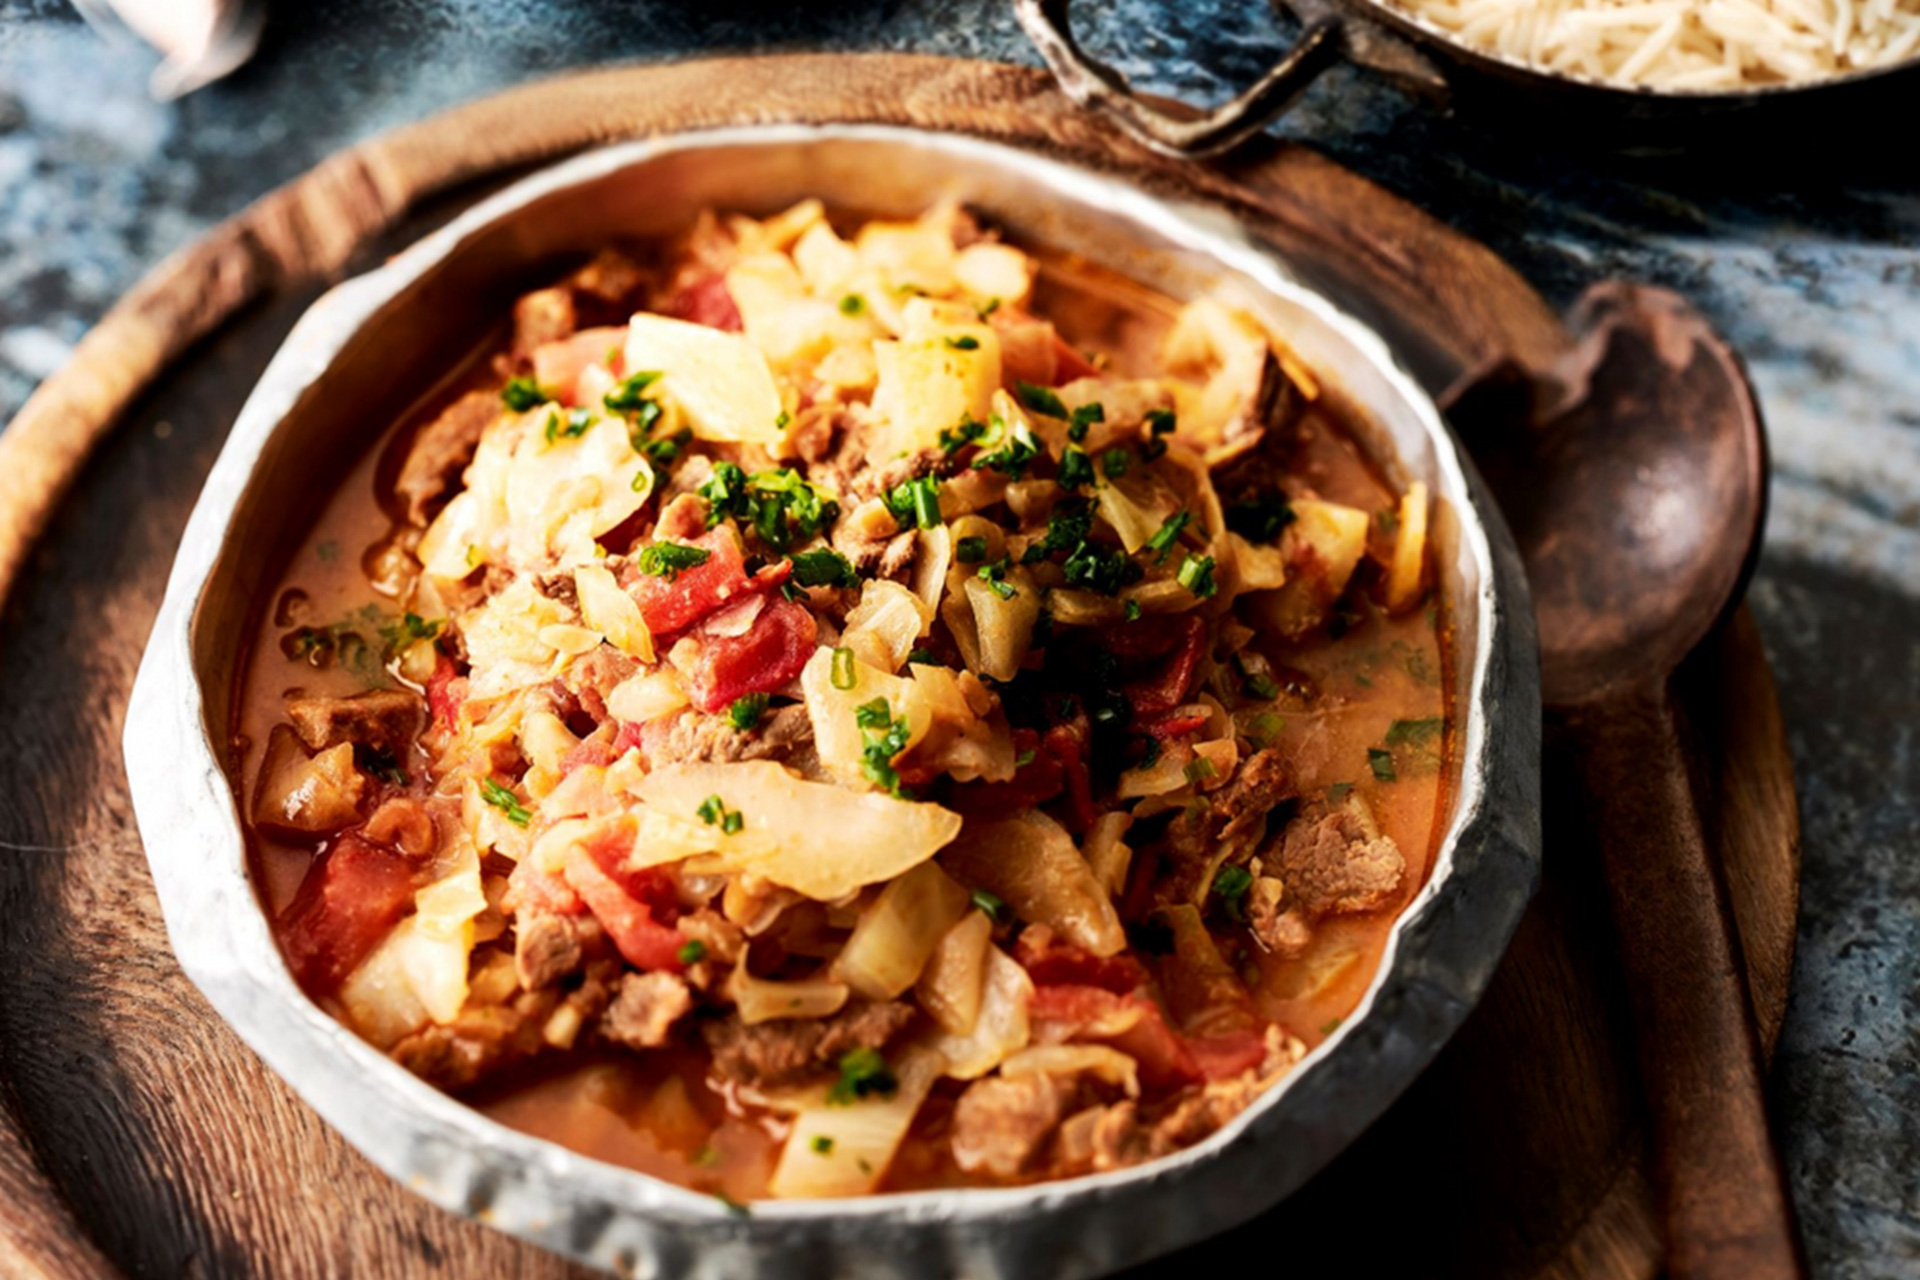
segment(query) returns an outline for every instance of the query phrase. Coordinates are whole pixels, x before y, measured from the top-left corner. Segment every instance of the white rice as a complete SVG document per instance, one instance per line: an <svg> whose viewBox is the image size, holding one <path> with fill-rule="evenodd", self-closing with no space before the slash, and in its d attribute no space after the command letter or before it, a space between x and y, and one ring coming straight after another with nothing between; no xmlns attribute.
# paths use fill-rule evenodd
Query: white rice
<svg viewBox="0 0 1920 1280"><path fill-rule="evenodd" d="M1390 0L1467 44L1553 71L1675 91L1710 91L1815 80L1903 61L1920 52L1920 0Z"/></svg>

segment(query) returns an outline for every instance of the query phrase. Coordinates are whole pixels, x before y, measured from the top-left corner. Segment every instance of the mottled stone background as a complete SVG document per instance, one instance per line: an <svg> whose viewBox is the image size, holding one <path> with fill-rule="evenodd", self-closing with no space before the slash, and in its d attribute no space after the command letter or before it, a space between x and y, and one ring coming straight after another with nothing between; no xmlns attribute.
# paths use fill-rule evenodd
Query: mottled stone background
<svg viewBox="0 0 1920 1280"><path fill-rule="evenodd" d="M1608 274L1671 284L1701 305L1746 354L1771 428L1776 478L1766 554L1751 596L1782 680L1805 817L1805 884L1797 971L1775 1087L1784 1140L1817 1272L1832 1277L1920 1276L1920 534L1920 108L1857 126L1884 135L1893 178L1795 178L1771 157L1740 166L1699 161L1657 172L1579 161L1435 118L1365 76L1337 70L1311 91L1284 128L1494 246L1558 303ZM143 92L153 57L137 46L104 43L55 0L0 0L0 417L9 416L117 296L166 253L340 146L499 87L576 65L737 49L896 49L1032 62L1004 0L852 0L809 6L705 0L700 5L579 0L278 0L260 57L232 80L176 104L156 105ZM1082 7L1095 44L1146 88L1213 101L1260 73L1285 36L1256 0L1123 0Z"/></svg>

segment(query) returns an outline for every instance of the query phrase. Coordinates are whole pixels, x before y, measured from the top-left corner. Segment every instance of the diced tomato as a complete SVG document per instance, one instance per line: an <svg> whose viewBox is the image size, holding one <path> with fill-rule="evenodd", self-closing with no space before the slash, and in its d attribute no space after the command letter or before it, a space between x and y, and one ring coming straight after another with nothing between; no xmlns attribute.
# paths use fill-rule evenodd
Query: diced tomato
<svg viewBox="0 0 1920 1280"><path fill-rule="evenodd" d="M1100 371L1076 349L1055 334L1053 339L1055 360L1054 385L1062 385L1082 378L1096 376Z"/></svg>
<svg viewBox="0 0 1920 1280"><path fill-rule="evenodd" d="M622 722L612 744L612 759L617 760L631 750L641 748L644 741L644 725L640 723L626 723Z"/></svg>
<svg viewBox="0 0 1920 1280"><path fill-rule="evenodd" d="M1098 643L1126 664L1134 664L1168 654L1181 645L1186 638L1189 622L1196 620L1185 614L1147 614L1124 627L1108 628L1099 633Z"/></svg>
<svg viewBox="0 0 1920 1280"><path fill-rule="evenodd" d="M596 364L613 375L609 358L621 362L626 336L625 327L611 326L581 330L562 340L541 345L532 354L535 381L543 388L555 395L562 404L570 406L582 403L578 385L582 373Z"/></svg>
<svg viewBox="0 0 1920 1280"><path fill-rule="evenodd" d="M1195 733L1204 728L1209 718L1208 712L1204 708L1196 711L1183 707L1177 707L1167 712L1143 716L1135 720L1133 727L1163 741L1175 739Z"/></svg>
<svg viewBox="0 0 1920 1280"><path fill-rule="evenodd" d="M1183 1086L1203 1079L1202 1068L1184 1041L1171 1029L1158 1005L1143 995L1118 995L1094 986L1037 986L1028 1011L1035 1020L1069 1024L1068 1038L1106 1043L1136 1059L1144 1085L1158 1089ZM1123 1031L1113 1029L1125 1023Z"/></svg>
<svg viewBox="0 0 1920 1280"><path fill-rule="evenodd" d="M1144 966L1130 954L1123 953L1109 957L1096 956L1082 948L1062 940L1049 929L1036 925L1023 930L1015 946L1014 956L1038 986L1053 987L1062 985L1095 987L1117 994L1129 993L1146 984L1149 976Z"/></svg>
<svg viewBox="0 0 1920 1280"><path fill-rule="evenodd" d="M990 320L1000 339L1002 381L1009 390L1015 390L1021 382L1045 386L1054 385L1057 362L1056 348L1058 339L1051 323L1036 320L1023 311L1003 307L995 310Z"/></svg>
<svg viewBox="0 0 1920 1280"><path fill-rule="evenodd" d="M567 882L605 929L624 959L637 968L646 971L662 970L677 973L685 967L678 954L686 939L674 927L655 918L658 907L636 896L602 865L602 858L616 855L577 844L568 849L564 867Z"/></svg>
<svg viewBox="0 0 1920 1280"><path fill-rule="evenodd" d="M742 317L727 287L724 277L716 274L702 279L682 289L671 302L666 313L675 318L732 332L740 332L743 328Z"/></svg>
<svg viewBox="0 0 1920 1280"><path fill-rule="evenodd" d="M1017 757L1028 762L1017 766L1013 779L997 782L977 782L955 785L950 794L950 805L963 814L990 821L1020 809L1035 806L1060 794L1066 788L1066 776L1060 761L1053 754L1040 752L1041 734L1031 729L1013 729L1012 738Z"/></svg>
<svg viewBox="0 0 1920 1280"><path fill-rule="evenodd" d="M746 573L740 542L731 530L723 526L711 530L691 544L709 552L708 559L696 566L682 570L672 577L641 576L629 589L656 640L675 636L754 587Z"/></svg>
<svg viewBox="0 0 1920 1280"><path fill-rule="evenodd" d="M579 915L587 909L579 896L562 876L542 871L531 858L518 861L508 878L508 890L502 906L513 912L528 909L562 915Z"/></svg>
<svg viewBox="0 0 1920 1280"><path fill-rule="evenodd" d="M1095 816L1091 794L1091 778L1085 759L1084 740L1074 728L1064 725L1057 725L1047 731L1041 741L1041 750L1059 763L1064 781L1064 794L1067 802L1068 814L1065 824L1074 834L1083 834L1091 825Z"/></svg>
<svg viewBox="0 0 1920 1280"><path fill-rule="evenodd" d="M444 728L451 728L464 701L469 685L468 679L458 675L455 663L445 653L437 654L437 664L427 684L428 701L434 722Z"/></svg>
<svg viewBox="0 0 1920 1280"><path fill-rule="evenodd" d="M1185 1038L1186 1047L1207 1080L1215 1081L1235 1078L1260 1065L1265 1057L1264 1033L1258 1029L1248 1029L1215 1036Z"/></svg>
<svg viewBox="0 0 1920 1280"><path fill-rule="evenodd" d="M279 921L281 947L300 984L311 993L331 994L412 908L414 884L412 863L397 851L350 832L341 835L309 870L295 898Z"/></svg>
<svg viewBox="0 0 1920 1280"><path fill-rule="evenodd" d="M737 636L705 635L699 661L693 677L691 693L695 707L710 713L722 712L736 699L747 694L776 692L798 677L816 648L817 624L812 613L800 603L780 599L765 607L746 632Z"/></svg>
<svg viewBox="0 0 1920 1280"><path fill-rule="evenodd" d="M562 775L570 774L580 768L588 766L606 767L620 755L603 735L597 733L579 743L564 755L561 762Z"/></svg>
<svg viewBox="0 0 1920 1280"><path fill-rule="evenodd" d="M1170 711L1185 700L1193 682L1206 646L1206 627L1202 619L1187 614L1178 616L1182 631L1175 646L1148 675L1124 685L1123 690L1139 717Z"/></svg>

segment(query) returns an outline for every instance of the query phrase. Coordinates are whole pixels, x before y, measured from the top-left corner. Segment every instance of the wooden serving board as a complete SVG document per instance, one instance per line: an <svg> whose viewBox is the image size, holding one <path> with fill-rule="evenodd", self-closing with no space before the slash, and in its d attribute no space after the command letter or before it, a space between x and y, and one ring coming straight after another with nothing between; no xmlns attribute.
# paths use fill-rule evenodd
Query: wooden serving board
<svg viewBox="0 0 1920 1280"><path fill-rule="evenodd" d="M338 275L371 263L526 166L593 144L657 132L761 120L860 120L964 131L1042 150L1232 208L1256 235L1368 291L1431 382L1508 360L1543 369L1570 341L1545 302L1490 252L1310 151L1289 146L1209 169L1152 157L1071 108L1038 72L988 64L878 55L727 60L595 72L517 89L354 148L265 199L157 269L86 340L0 437L0 597L13 588L0 624L0 906L0 1273L9 1277L182 1276L567 1276L575 1267L430 1206L383 1176L326 1127L225 1028L173 963L127 800L118 738L126 697L188 510L239 405L299 311ZM1306 1189L1265 1217L1147 1273L1260 1257L1383 1275L1644 1279L1658 1267L1640 1106L1601 888L1572 799L1573 775L1548 726L1545 882L1485 1000L1453 1043L1390 1113ZM1734 891L1758 1017L1770 1046L1784 1011L1798 888L1798 826L1789 761L1766 657L1743 611L1683 671L1682 699L1697 738L1707 821Z"/></svg>

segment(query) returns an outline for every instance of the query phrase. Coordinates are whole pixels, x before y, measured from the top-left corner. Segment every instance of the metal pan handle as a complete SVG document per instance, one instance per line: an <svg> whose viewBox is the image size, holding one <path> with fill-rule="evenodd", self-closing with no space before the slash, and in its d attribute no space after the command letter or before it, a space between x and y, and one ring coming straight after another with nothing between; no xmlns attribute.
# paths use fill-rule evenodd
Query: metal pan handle
<svg viewBox="0 0 1920 1280"><path fill-rule="evenodd" d="M1053 72L1063 91L1075 102L1107 116L1138 141L1156 151L1177 157L1209 157L1227 151L1262 131L1340 56L1342 19L1327 13L1308 22L1295 46L1253 86L1226 103L1193 119L1175 118L1136 95L1120 72L1088 55L1073 38L1069 17L1070 0L1015 0L1015 12L1020 23Z"/></svg>

